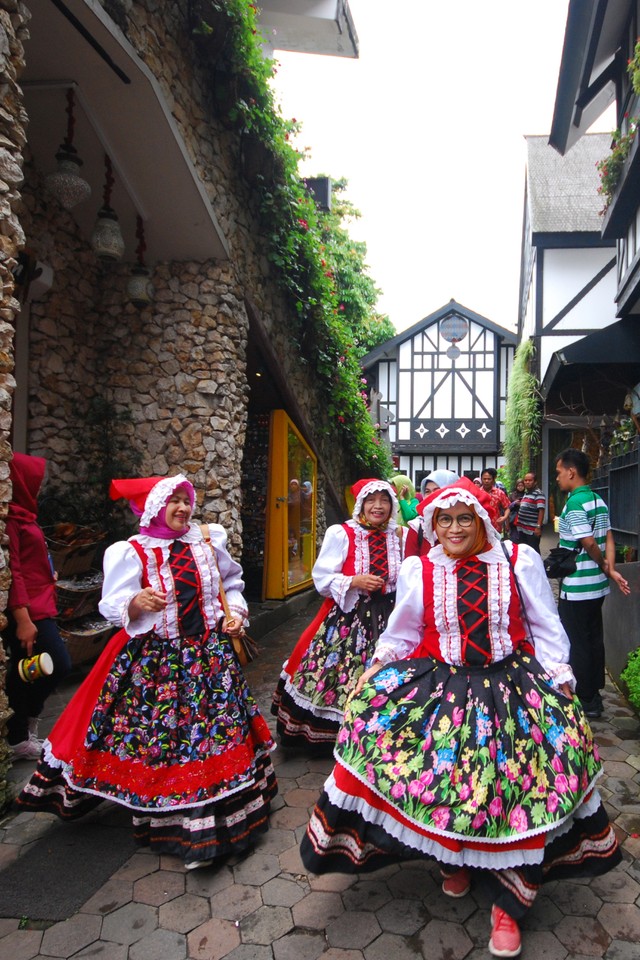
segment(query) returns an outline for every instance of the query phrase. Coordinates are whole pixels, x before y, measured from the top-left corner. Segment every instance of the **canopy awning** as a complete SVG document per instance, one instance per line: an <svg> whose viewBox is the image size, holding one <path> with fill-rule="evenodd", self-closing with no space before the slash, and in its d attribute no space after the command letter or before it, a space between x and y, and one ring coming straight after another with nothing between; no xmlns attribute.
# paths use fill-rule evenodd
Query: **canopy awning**
<svg viewBox="0 0 640 960"><path fill-rule="evenodd" d="M603 329L582 338L554 353L541 387L541 392L548 410L571 412L589 412L595 414L612 414L621 409L626 394L640 379L640 317L629 316Z"/></svg>

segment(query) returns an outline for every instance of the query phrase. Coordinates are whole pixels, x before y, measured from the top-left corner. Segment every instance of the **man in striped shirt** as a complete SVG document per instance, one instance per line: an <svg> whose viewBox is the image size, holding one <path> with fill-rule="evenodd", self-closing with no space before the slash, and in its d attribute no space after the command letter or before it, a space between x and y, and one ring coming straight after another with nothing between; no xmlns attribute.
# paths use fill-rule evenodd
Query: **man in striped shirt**
<svg viewBox="0 0 640 960"><path fill-rule="evenodd" d="M527 544L540 554L540 541L546 505L546 499L542 491L537 487L536 476L533 471L529 471L524 478L525 493L520 500L515 523L517 530L517 542Z"/></svg>
<svg viewBox="0 0 640 960"><path fill-rule="evenodd" d="M587 485L589 460L586 454L572 447L560 453L556 461L556 472L558 487L569 495L560 517L559 546L577 550L575 573L563 578L560 584L559 614L571 644L570 662L577 680L576 692L588 717L599 717L602 712L601 690L605 682L605 658L602 613L604 598L610 592L609 579L614 580L625 595L631 592L628 583L615 569L615 543L610 527L607 504Z"/></svg>

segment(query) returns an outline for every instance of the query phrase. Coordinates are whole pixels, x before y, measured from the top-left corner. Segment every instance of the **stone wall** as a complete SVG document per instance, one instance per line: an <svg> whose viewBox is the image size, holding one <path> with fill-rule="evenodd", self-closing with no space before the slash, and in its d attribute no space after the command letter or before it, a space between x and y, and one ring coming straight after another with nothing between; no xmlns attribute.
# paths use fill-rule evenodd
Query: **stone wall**
<svg viewBox="0 0 640 960"><path fill-rule="evenodd" d="M3 539L0 554L0 631L6 627L5 612L10 581L7 564L5 526L7 506L11 496L9 479L11 407L15 383L13 376L13 342L15 325L20 306L14 295L15 289L13 273L17 265L17 255L24 242L24 235L18 214L22 177L22 153L26 139L26 119L17 82L24 57L23 42L26 13L16 1L4 0L0 5L0 84L2 92L2 105L0 109L0 278L2 285L0 312L0 535ZM5 690L6 662L4 650L0 643L0 811L4 808L9 798L6 775L9 763L6 741L6 724L9 714Z"/></svg>
<svg viewBox="0 0 640 960"><path fill-rule="evenodd" d="M126 448L136 451L138 470L160 474L185 470L198 489L204 516L226 525L237 553L241 543L240 486L248 394L245 374L248 326L244 300L249 297L281 362L285 377L309 425L318 428L315 441L338 488L350 480L347 459L335 436L326 438L324 409L304 366L291 348L290 327L291 309L278 287L267 259L251 189L239 173L239 137L217 121L211 104L209 71L198 59L187 29L184 5L152 2L120 3L115 0L103 6L117 21L138 53L158 79L231 249L230 261L153 263L154 304L140 312L126 301L127 266L98 266L86 242L77 233L73 217L44 200L37 170L26 169L24 223L31 250L55 268L54 286L44 299L31 307L29 386L29 451L51 459L50 476L57 483L85 485L96 451L92 450L82 423L92 398L98 394L131 420L117 425L121 458L126 463Z"/></svg>

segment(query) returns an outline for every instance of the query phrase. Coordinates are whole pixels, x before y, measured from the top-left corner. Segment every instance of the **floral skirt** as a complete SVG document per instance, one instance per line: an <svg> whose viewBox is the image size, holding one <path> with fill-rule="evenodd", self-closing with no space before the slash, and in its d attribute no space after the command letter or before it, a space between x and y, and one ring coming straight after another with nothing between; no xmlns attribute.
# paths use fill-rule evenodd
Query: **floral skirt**
<svg viewBox="0 0 640 960"><path fill-rule="evenodd" d="M362 596L353 609L345 614L337 604L332 604L326 616L308 642L302 637L299 645L284 666L273 698L272 713L277 716L277 732L283 746L302 748L318 753L331 754L343 717L348 696L371 657L379 636L385 628L394 603L395 594Z"/></svg>
<svg viewBox="0 0 640 960"><path fill-rule="evenodd" d="M531 871L523 885L532 887L550 876L601 873L619 861L616 841L594 785L602 770L597 748L578 702L555 691L537 661L529 655L518 653L486 668L455 668L429 658L398 661L379 672L357 697L351 698L335 748L336 765L315 808L302 845L303 860L311 872L373 870L392 860L431 857L450 867L480 867L500 873L523 869Z"/></svg>
<svg viewBox="0 0 640 960"><path fill-rule="evenodd" d="M42 760L16 802L20 808L53 812L64 819L78 818L106 798L134 810L137 839L156 850L180 855L189 860L210 858L248 845L253 833L266 829L270 801L278 790L269 754L274 745L267 725L260 713L227 637L214 634L164 639L153 633L129 639L122 631L107 657L101 659L67 707L46 742Z"/></svg>

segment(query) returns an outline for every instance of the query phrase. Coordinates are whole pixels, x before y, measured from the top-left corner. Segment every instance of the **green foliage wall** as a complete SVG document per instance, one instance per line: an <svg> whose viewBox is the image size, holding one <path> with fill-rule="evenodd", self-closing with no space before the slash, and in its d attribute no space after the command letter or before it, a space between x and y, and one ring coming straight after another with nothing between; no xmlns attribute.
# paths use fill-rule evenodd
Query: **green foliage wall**
<svg viewBox="0 0 640 960"><path fill-rule="evenodd" d="M508 482L508 489L514 489L517 478L534 467L534 461L540 449L540 438L542 418L542 408L538 380L531 372L531 365L535 355L535 349L532 339L521 342L516 351L507 389L507 400L505 424L505 440L503 446Z"/></svg>

